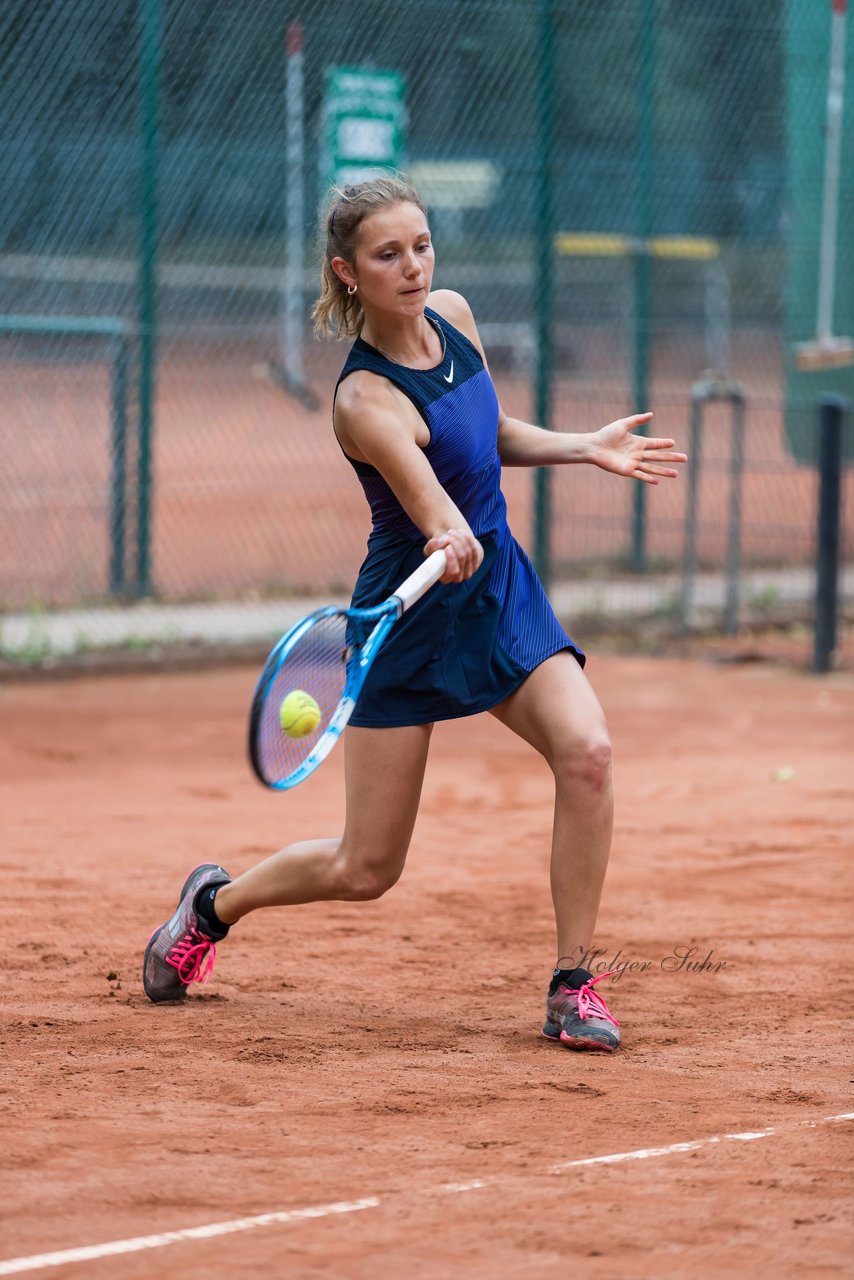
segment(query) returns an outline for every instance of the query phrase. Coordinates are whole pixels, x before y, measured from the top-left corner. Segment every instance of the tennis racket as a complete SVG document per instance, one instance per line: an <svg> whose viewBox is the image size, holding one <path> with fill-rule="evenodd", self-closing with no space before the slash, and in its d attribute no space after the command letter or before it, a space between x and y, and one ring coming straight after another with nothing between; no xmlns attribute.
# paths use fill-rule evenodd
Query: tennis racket
<svg viewBox="0 0 854 1280"><path fill-rule="evenodd" d="M252 700L249 728L249 753L253 771L263 784L277 790L289 789L306 779L329 754L349 721L368 672L393 624L440 579L446 568L446 552L440 549L433 554L382 603L369 609L324 607L303 618L280 639L267 659ZM308 694L319 712L319 723L303 737L294 737L282 728L280 713L284 700L292 693Z"/></svg>

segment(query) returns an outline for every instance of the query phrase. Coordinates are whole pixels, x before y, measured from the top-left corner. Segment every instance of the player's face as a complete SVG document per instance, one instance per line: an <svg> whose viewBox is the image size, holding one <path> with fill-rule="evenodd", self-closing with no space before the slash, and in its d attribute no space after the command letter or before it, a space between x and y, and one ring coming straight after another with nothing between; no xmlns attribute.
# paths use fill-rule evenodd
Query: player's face
<svg viewBox="0 0 854 1280"><path fill-rule="evenodd" d="M422 312L430 291L434 267L434 253L426 217L415 204L404 202L382 208L364 220L361 226L353 275L359 291L362 306L400 315L416 315Z"/></svg>

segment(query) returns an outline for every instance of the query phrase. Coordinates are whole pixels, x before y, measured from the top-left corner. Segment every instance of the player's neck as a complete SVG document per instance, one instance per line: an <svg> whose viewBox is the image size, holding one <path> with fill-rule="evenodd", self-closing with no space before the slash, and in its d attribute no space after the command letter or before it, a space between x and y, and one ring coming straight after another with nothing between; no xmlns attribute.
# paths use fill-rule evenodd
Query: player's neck
<svg viewBox="0 0 854 1280"><path fill-rule="evenodd" d="M372 316L366 321L361 333L362 339L378 350L394 363L412 367L432 367L442 359L442 344L436 329L422 313L410 318Z"/></svg>

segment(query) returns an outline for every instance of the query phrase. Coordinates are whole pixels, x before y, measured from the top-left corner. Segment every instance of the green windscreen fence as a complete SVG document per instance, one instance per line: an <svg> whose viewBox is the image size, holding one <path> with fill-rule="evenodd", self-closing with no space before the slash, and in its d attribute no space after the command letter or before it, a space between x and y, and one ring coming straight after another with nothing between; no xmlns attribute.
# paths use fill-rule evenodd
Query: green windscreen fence
<svg viewBox="0 0 854 1280"><path fill-rule="evenodd" d="M0 396L0 600L7 611L153 594L168 601L349 590L363 555L369 525L363 495L331 434L331 393L346 349L312 339L308 318L317 283L316 226L329 175L397 163L416 180L428 202L437 255L436 286L458 289L471 301L505 412L531 420L545 409L554 430L587 431L635 409L655 409L654 431L686 441L694 382L710 371L744 389L747 427L740 544L744 566L806 566L813 556L815 475L793 457L785 403L813 395L788 376L790 346L812 294L830 7L759 0L690 5L671 0L334 0L306 3L153 0L7 0L0 13ZM686 484L648 491L640 519L632 485L581 466L552 474L546 536L554 578L603 582L636 567L673 571L682 557ZM720 569L727 544L731 409L714 401L705 410L697 534L698 568ZM531 473L506 470L505 483L514 533L534 550L537 488ZM846 104L847 223L840 219L839 277L851 296L851 93ZM359 103L373 78L385 79L384 98ZM122 339L84 331L103 321Z"/></svg>
<svg viewBox="0 0 854 1280"><path fill-rule="evenodd" d="M826 391L846 398L854 405L854 32L849 31L845 4L840 0L806 4L790 0L787 16L786 72L787 100L787 264L785 354L788 440L794 456L811 466L816 460L815 400ZM815 368L799 368L798 351L816 337L820 322L820 282L823 236L828 199L835 208L835 226L829 226L833 242L823 248L833 272L827 283L831 335L851 342L850 359L842 353L843 363L815 358ZM842 97L837 188L826 191L828 96ZM832 23L835 10L841 49L835 78L831 73ZM854 457L854 421L846 430L846 455Z"/></svg>

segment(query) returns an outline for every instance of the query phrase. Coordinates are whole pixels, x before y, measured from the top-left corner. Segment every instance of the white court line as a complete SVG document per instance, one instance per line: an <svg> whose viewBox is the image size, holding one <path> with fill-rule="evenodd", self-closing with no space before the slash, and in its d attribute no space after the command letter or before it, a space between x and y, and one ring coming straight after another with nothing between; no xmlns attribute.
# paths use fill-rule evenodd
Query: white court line
<svg viewBox="0 0 854 1280"><path fill-rule="evenodd" d="M204 1225L191 1228L132 1238L9 1260L0 1263L0 1275L11 1275L45 1268L61 1266L74 1262L100 1259L105 1257L162 1247L176 1242L210 1238L274 1224L280 1225L302 1220L352 1212L379 1206L379 1199L372 1197L357 1201L333 1203L280 1212L272 1212L251 1217Z"/></svg>
<svg viewBox="0 0 854 1280"><path fill-rule="evenodd" d="M772 1126L763 1130L712 1136L705 1139L674 1144L664 1147L641 1149L629 1152L563 1162L551 1166L550 1172L557 1173L567 1169L604 1164L620 1163L630 1160L640 1160L694 1150L728 1141L751 1141L771 1136L779 1131ZM800 1122L812 1127L818 1124L852 1117L842 1116L825 1117L820 1121Z"/></svg>
<svg viewBox="0 0 854 1280"><path fill-rule="evenodd" d="M285 1225L300 1221L380 1207L383 1202L378 1196L355 1201L330 1203L281 1212L275 1212L145 1236L0 1261L0 1277L156 1248L185 1241L211 1238L271 1225ZM551 1166L546 1172L558 1173L569 1169L647 1159L695 1150L729 1141L753 1141L800 1128L814 1128L824 1124L854 1120L853 1112L828 1116L775 1128L713 1136L699 1140L570 1161ZM433 1188L434 1192L455 1194L498 1184L505 1179L499 1175L489 1179L443 1184Z"/></svg>
<svg viewBox="0 0 854 1280"><path fill-rule="evenodd" d="M695 1150L729 1141L754 1141L796 1128L812 1128L829 1123L854 1120L854 1112L822 1117L816 1120L802 1121L780 1128L770 1127L757 1131L749 1131L711 1136L705 1139L673 1144L663 1147L640 1149L627 1152L563 1162L551 1166L549 1172L558 1173L568 1169L646 1159Z"/></svg>

